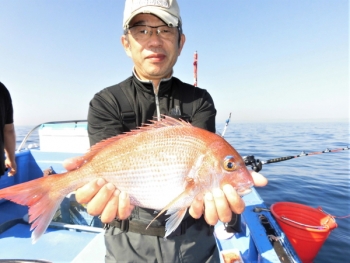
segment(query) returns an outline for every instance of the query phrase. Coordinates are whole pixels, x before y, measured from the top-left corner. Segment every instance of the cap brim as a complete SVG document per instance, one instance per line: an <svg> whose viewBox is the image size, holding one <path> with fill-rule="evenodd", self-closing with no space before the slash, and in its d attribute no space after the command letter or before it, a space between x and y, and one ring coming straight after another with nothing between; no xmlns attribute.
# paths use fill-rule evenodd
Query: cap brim
<svg viewBox="0 0 350 263"><path fill-rule="evenodd" d="M130 22L136 15L141 14L152 14L158 17L159 18L169 26L173 27L177 27L179 24L179 18L176 17L165 11L161 10L150 11L149 8L145 7L146 8L141 8L137 10L133 13L131 15L125 22L124 20L124 29L128 28Z"/></svg>

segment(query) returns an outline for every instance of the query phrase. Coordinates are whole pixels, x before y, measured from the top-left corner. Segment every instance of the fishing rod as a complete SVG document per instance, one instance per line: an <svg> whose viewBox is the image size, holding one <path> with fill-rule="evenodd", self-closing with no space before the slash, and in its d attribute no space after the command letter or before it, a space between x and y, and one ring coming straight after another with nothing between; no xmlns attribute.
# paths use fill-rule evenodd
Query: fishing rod
<svg viewBox="0 0 350 263"><path fill-rule="evenodd" d="M198 55L197 51L195 51L194 56L194 60L193 64L194 68L194 86L197 87L198 85L197 75L198 59Z"/></svg>
<svg viewBox="0 0 350 263"><path fill-rule="evenodd" d="M327 149L323 151L313 152L307 153L303 151L298 155L292 156L288 156L275 158L264 161L260 161L259 159L254 159L256 158L252 155L242 157L244 161L246 166L251 166L254 171L258 172L262 170L262 166L265 164L277 163L278 162L290 160L296 158L321 154L328 153L338 152L346 150L350 150L349 146L342 148L331 149L327 148ZM224 135L229 124L231 117L231 113L229 113L229 117L226 121L226 123L223 131L221 135L224 139Z"/></svg>
<svg viewBox="0 0 350 263"><path fill-rule="evenodd" d="M338 152L346 150L350 150L349 146L342 148L331 149L327 149L323 151L307 153L303 151L299 155L293 156L280 157L271 159L264 161L260 161L259 159L255 159L253 155L242 157L245 162L246 166L250 165L255 172L259 172L262 168L262 165L267 164L290 160L296 158L321 154L327 153Z"/></svg>
<svg viewBox="0 0 350 263"><path fill-rule="evenodd" d="M226 130L231 118L231 113L229 113L229 117L226 121L226 123L223 131L221 135L221 137L225 138L224 137L224 135L226 131Z"/></svg>

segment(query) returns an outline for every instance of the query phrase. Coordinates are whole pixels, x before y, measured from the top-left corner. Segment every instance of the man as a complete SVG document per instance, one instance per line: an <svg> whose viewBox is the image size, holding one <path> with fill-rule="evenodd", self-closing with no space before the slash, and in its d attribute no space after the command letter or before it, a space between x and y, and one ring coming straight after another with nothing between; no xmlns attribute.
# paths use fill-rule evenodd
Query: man
<svg viewBox="0 0 350 263"><path fill-rule="evenodd" d="M13 110L11 97L9 92L5 86L0 82L0 176L4 174L5 169L11 169L7 172L10 177L16 174L17 165L16 167L15 155L16 139L14 126L13 121ZM5 158L5 154L6 156L6 161Z"/></svg>
<svg viewBox="0 0 350 263"><path fill-rule="evenodd" d="M155 116L160 120L161 114L172 115L180 115L191 122L195 126L215 132L215 118L216 112L212 98L207 91L182 82L173 76L173 68L180 54L185 42L185 36L182 32L182 23L178 5L176 0L163 1L137 1L127 0L125 4L123 27L124 31L121 41L126 53L135 62L132 76L119 84L107 88L96 94L90 103L88 118L88 129L91 146L102 140L129 130L149 121ZM163 239L166 216L161 216L153 223L149 229L145 230L150 221L154 218L157 211L132 206L127 193L121 192L110 183L106 183L103 179L98 179L77 190L76 195L77 201L81 203L88 203L88 212L93 215L100 215L102 222L106 223L105 241L107 250L105 260L111 262L220 262L219 255L213 235L213 227L219 219L224 222L230 221L233 212L240 213L244 210L244 203L230 184L204 196L197 196L191 206L187 215L179 227L167 240ZM262 184L266 184L263 177ZM69 164L65 166L69 169Z"/></svg>

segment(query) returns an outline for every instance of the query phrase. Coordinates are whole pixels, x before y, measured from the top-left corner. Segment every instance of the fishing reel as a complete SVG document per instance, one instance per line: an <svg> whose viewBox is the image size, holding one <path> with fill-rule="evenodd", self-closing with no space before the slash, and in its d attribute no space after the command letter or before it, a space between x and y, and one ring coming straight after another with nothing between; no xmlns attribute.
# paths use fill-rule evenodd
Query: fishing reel
<svg viewBox="0 0 350 263"><path fill-rule="evenodd" d="M243 159L245 163L246 166L251 166L251 167L255 172L259 172L262 168L263 163L258 159L255 159L253 155L249 155L251 156L244 156Z"/></svg>

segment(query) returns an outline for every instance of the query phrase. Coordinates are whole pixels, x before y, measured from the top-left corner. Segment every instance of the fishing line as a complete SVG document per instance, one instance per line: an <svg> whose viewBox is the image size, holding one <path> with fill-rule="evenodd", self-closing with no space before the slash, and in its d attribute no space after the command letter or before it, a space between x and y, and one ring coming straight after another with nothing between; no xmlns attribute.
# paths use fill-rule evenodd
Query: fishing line
<svg viewBox="0 0 350 263"><path fill-rule="evenodd" d="M249 164L255 172L259 172L262 168L262 165L267 164L290 160L296 158L321 154L328 153L338 152L346 150L350 150L349 146L346 147L342 148L331 149L327 148L326 150L322 151L307 153L303 151L299 155L291 156L280 157L271 159L264 161L260 161L259 159L255 159L253 155L243 157L243 158L247 167Z"/></svg>
<svg viewBox="0 0 350 263"><path fill-rule="evenodd" d="M349 218L350 217L350 213L349 215L341 216L336 216L329 213L322 209L319 210L321 211L333 217L333 218L342 219Z"/></svg>
<svg viewBox="0 0 350 263"><path fill-rule="evenodd" d="M335 216L333 215L334 218L341 219L349 218L350 217L350 213L349 215L343 216Z"/></svg>

